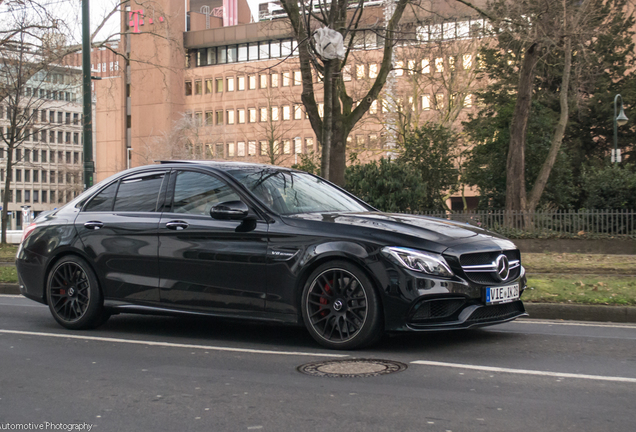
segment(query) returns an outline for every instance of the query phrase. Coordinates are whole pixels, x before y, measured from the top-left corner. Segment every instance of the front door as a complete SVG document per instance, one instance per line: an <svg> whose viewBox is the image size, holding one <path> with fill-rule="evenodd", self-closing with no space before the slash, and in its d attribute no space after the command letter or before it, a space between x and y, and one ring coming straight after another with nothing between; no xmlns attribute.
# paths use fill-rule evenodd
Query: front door
<svg viewBox="0 0 636 432"><path fill-rule="evenodd" d="M169 188L172 192L172 205L167 205L159 224L159 242L160 295L162 303L192 310L200 310L208 312L238 313L248 311L263 311L266 291L266 279L267 223L263 220L258 221L245 231L243 221L214 220L210 215L210 209L216 204L227 201L240 200L241 196L225 181L206 172L185 169L172 172Z"/></svg>

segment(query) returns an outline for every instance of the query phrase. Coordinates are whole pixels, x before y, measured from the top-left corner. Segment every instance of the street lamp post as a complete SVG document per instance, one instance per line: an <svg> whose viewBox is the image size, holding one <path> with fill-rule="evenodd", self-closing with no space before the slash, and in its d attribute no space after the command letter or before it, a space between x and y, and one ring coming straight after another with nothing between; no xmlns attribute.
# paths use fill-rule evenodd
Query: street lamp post
<svg viewBox="0 0 636 432"><path fill-rule="evenodd" d="M614 100L614 120L613 124L614 130L614 147L611 158L611 162L616 163L621 162L621 157L618 149L617 142L617 130L618 126L623 126L629 121L625 114L623 108L623 103L621 95L617 94ZM617 116L617 102L620 97L620 112Z"/></svg>

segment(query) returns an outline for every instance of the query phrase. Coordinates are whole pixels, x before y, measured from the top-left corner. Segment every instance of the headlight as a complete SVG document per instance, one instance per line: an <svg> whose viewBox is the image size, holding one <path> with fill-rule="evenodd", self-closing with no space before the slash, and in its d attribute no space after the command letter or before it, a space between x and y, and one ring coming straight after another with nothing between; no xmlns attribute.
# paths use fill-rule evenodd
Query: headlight
<svg viewBox="0 0 636 432"><path fill-rule="evenodd" d="M453 273L450 269L444 258L440 255L402 247L384 247L382 251L385 255L393 257L400 264L408 269L433 275L445 277L452 277Z"/></svg>

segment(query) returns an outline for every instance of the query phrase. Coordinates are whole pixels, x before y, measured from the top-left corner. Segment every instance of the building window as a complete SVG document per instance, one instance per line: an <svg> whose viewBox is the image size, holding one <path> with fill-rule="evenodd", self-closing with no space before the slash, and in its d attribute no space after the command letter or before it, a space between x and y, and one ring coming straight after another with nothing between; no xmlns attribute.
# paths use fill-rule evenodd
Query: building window
<svg viewBox="0 0 636 432"><path fill-rule="evenodd" d="M78 113L74 113L73 116L73 125L78 125L79 123L79 115Z"/></svg>
<svg viewBox="0 0 636 432"><path fill-rule="evenodd" d="M211 79L206 79L205 82L205 92L206 94L210 94L213 93L213 88L214 90L213 84L213 80Z"/></svg>
<svg viewBox="0 0 636 432"><path fill-rule="evenodd" d="M285 87L291 86L290 85L290 77L291 73L288 71L286 71L282 73L282 86Z"/></svg>
<svg viewBox="0 0 636 432"><path fill-rule="evenodd" d="M301 105L295 105L294 108L294 119L297 120L301 120L302 118L302 110Z"/></svg>
<svg viewBox="0 0 636 432"><path fill-rule="evenodd" d="M259 142L260 150L260 155L263 156L267 156L268 154L268 145L267 141L261 141Z"/></svg>
<svg viewBox="0 0 636 432"><path fill-rule="evenodd" d="M291 120L291 111L290 106L283 106L282 109L282 119L286 121L289 120Z"/></svg>
<svg viewBox="0 0 636 432"><path fill-rule="evenodd" d="M260 75L259 78L259 88L262 89L266 89L267 87L268 75Z"/></svg>
<svg viewBox="0 0 636 432"><path fill-rule="evenodd" d="M66 144L70 144L71 142L71 134L70 132L66 132L65 135L65 142Z"/></svg>
<svg viewBox="0 0 636 432"><path fill-rule="evenodd" d="M468 94L470 95L466 95L464 99L464 107L470 108L471 106L472 108L472 95Z"/></svg>
<svg viewBox="0 0 636 432"><path fill-rule="evenodd" d="M16 169L15 172L15 181L20 182L22 181L22 170L20 169Z"/></svg>
<svg viewBox="0 0 636 432"><path fill-rule="evenodd" d="M260 121L262 122L266 122L268 119L268 108L266 107L261 107L260 110Z"/></svg>
<svg viewBox="0 0 636 432"><path fill-rule="evenodd" d="M365 78L365 65L363 64L360 64L356 65L356 77L357 79L361 79Z"/></svg>
<svg viewBox="0 0 636 432"><path fill-rule="evenodd" d="M55 201L55 191L50 191L49 194L50 194L50 198L49 202L52 203L56 202Z"/></svg>
<svg viewBox="0 0 636 432"><path fill-rule="evenodd" d="M471 68L472 66L472 55L470 54L464 54L462 58L463 62L463 69L467 70Z"/></svg>
<svg viewBox="0 0 636 432"><path fill-rule="evenodd" d="M295 154L299 154L303 153L302 148L302 141L300 137L296 137L295 139L294 137L294 152Z"/></svg>
<svg viewBox="0 0 636 432"><path fill-rule="evenodd" d="M73 144L79 144L79 133L73 133Z"/></svg>
<svg viewBox="0 0 636 432"><path fill-rule="evenodd" d="M60 144L64 142L64 133L61 131L60 130L57 134L57 140L58 144Z"/></svg>
<svg viewBox="0 0 636 432"><path fill-rule="evenodd" d="M201 95L202 93L202 81L200 80L196 80L194 89L195 95Z"/></svg>
<svg viewBox="0 0 636 432"><path fill-rule="evenodd" d="M251 123L255 123L257 118L256 109L254 108L248 108L248 122Z"/></svg>
<svg viewBox="0 0 636 432"><path fill-rule="evenodd" d="M377 107L378 103L377 98L375 101L374 99L370 106L369 111L369 115L370 113L372 115L377 114Z"/></svg>
<svg viewBox="0 0 636 432"><path fill-rule="evenodd" d="M205 113L205 122L206 126L212 126L214 123L214 112L210 111L209 111Z"/></svg>
<svg viewBox="0 0 636 432"><path fill-rule="evenodd" d="M369 137L369 147L372 148L377 148L378 146L378 138L377 134L370 134Z"/></svg>
<svg viewBox="0 0 636 432"><path fill-rule="evenodd" d="M27 203L31 201L31 191L29 190L25 190L25 202L27 202Z"/></svg>
<svg viewBox="0 0 636 432"><path fill-rule="evenodd" d="M431 96L429 95L425 95L423 96L422 97L422 111L427 111L431 109Z"/></svg>
<svg viewBox="0 0 636 432"><path fill-rule="evenodd" d="M31 180L31 174L30 170L26 169L24 171L24 181L26 182L30 182Z"/></svg>
<svg viewBox="0 0 636 432"><path fill-rule="evenodd" d="M50 174L50 183L55 183L56 181L56 172L54 171L50 171L49 176Z"/></svg>
<svg viewBox="0 0 636 432"><path fill-rule="evenodd" d="M229 143L227 144L228 148L228 152L227 150L228 157L234 157L235 153L235 150L234 143Z"/></svg>
<svg viewBox="0 0 636 432"><path fill-rule="evenodd" d="M25 149L24 155L24 162L30 162L31 160L31 150L29 149Z"/></svg>
<svg viewBox="0 0 636 432"><path fill-rule="evenodd" d="M320 117L323 118L324 116L324 103L319 103L318 106L318 112Z"/></svg>
<svg viewBox="0 0 636 432"><path fill-rule="evenodd" d="M352 80L351 69L351 65L345 65L342 69L342 71L343 81L347 82Z"/></svg>
<svg viewBox="0 0 636 432"><path fill-rule="evenodd" d="M39 171L37 170L33 170L33 182L37 183L38 181L39 183Z"/></svg>
<svg viewBox="0 0 636 432"><path fill-rule="evenodd" d="M294 71L293 74L293 84L294 86L298 86L302 84L302 80L301 71Z"/></svg>
<svg viewBox="0 0 636 432"><path fill-rule="evenodd" d="M438 93L435 95L436 103L436 109L439 110L443 109L444 107L444 94L442 93Z"/></svg>
<svg viewBox="0 0 636 432"><path fill-rule="evenodd" d="M314 142L313 138L305 138L305 148L307 152L312 151L314 151Z"/></svg>
<svg viewBox="0 0 636 432"><path fill-rule="evenodd" d="M378 74L378 65L376 64L370 64L369 67L369 78L377 78Z"/></svg>
<svg viewBox="0 0 636 432"><path fill-rule="evenodd" d="M256 141L248 141L248 156L255 156L256 154Z"/></svg>
<svg viewBox="0 0 636 432"><path fill-rule="evenodd" d="M272 121L278 121L279 119L279 108L277 107L272 107L271 110L272 113L271 116Z"/></svg>
<svg viewBox="0 0 636 432"><path fill-rule="evenodd" d="M216 92L218 93L222 93L224 89L223 88L224 81L223 78L217 78L216 81Z"/></svg>
<svg viewBox="0 0 636 432"><path fill-rule="evenodd" d="M228 125L233 125L235 121L234 122L234 117L235 113L234 110L227 110L226 113L226 120Z"/></svg>
<svg viewBox="0 0 636 432"><path fill-rule="evenodd" d="M18 203L22 202L22 191L20 190L16 190L16 203Z"/></svg>
<svg viewBox="0 0 636 432"><path fill-rule="evenodd" d="M249 75L248 78L248 89L251 90L257 89L256 88L256 75Z"/></svg>
<svg viewBox="0 0 636 432"><path fill-rule="evenodd" d="M63 122L63 112L58 112L58 114L57 119L58 119L57 123L62 124Z"/></svg>
<svg viewBox="0 0 636 432"><path fill-rule="evenodd" d="M192 95L192 82L190 81L185 81L185 95L188 96Z"/></svg>
<svg viewBox="0 0 636 432"><path fill-rule="evenodd" d="M49 143L53 144L54 142L55 144L55 132L53 131L49 131Z"/></svg>
<svg viewBox="0 0 636 432"><path fill-rule="evenodd" d="M42 200L41 199L42 203L46 203L47 201L47 193L46 191L42 191L42 198L41 196Z"/></svg>
<svg viewBox="0 0 636 432"><path fill-rule="evenodd" d="M395 75L398 76L403 76L404 70L403 71L404 65L403 61L396 61L394 69L395 69Z"/></svg>
<svg viewBox="0 0 636 432"><path fill-rule="evenodd" d="M39 156L39 154L38 150L33 150L32 154L32 158L33 162L38 162Z"/></svg>
<svg viewBox="0 0 636 432"><path fill-rule="evenodd" d="M272 74L271 75L271 86L272 88L276 88L278 87L279 79L279 75L276 73Z"/></svg>
<svg viewBox="0 0 636 432"><path fill-rule="evenodd" d="M283 153L286 154L291 154L291 145L290 140L283 140Z"/></svg>
<svg viewBox="0 0 636 432"><path fill-rule="evenodd" d="M246 156L245 155L245 142L237 142L237 156L242 157Z"/></svg>
<svg viewBox="0 0 636 432"><path fill-rule="evenodd" d="M223 119L223 111L221 110L217 110L216 113L216 125L222 125L224 124Z"/></svg>
<svg viewBox="0 0 636 432"><path fill-rule="evenodd" d="M245 89L245 76L238 76L237 79L237 90L240 91L244 91Z"/></svg>
<svg viewBox="0 0 636 432"><path fill-rule="evenodd" d="M71 113L66 113L65 116L65 124L70 125L71 121Z"/></svg>
<svg viewBox="0 0 636 432"><path fill-rule="evenodd" d="M195 112L194 115L195 126L199 127L203 126L203 113L201 112Z"/></svg>
<svg viewBox="0 0 636 432"><path fill-rule="evenodd" d="M44 163L48 162L47 161L47 151L45 150L41 150L41 161Z"/></svg>
<svg viewBox="0 0 636 432"><path fill-rule="evenodd" d="M238 124L244 124L246 120L245 115L245 109L239 109L237 110Z"/></svg>
<svg viewBox="0 0 636 432"><path fill-rule="evenodd" d="M443 58L436 58L435 61L435 70L440 73L444 72L444 63Z"/></svg>
<svg viewBox="0 0 636 432"><path fill-rule="evenodd" d="M69 152L67 151L65 155L66 157L66 164L71 164L71 152Z"/></svg>
<svg viewBox="0 0 636 432"><path fill-rule="evenodd" d="M234 77L228 77L227 80L227 91L230 92L234 91Z"/></svg>
<svg viewBox="0 0 636 432"><path fill-rule="evenodd" d="M40 131L40 140L42 143L46 143L47 141L47 132L45 131Z"/></svg>

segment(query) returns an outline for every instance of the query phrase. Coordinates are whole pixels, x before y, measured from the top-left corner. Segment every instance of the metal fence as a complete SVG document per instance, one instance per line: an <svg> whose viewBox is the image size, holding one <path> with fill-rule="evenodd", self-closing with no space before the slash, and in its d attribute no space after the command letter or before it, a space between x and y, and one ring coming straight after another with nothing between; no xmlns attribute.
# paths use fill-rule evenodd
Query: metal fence
<svg viewBox="0 0 636 432"><path fill-rule="evenodd" d="M636 238L636 210L624 210L576 210L554 211L537 211L531 212L496 210L492 211L475 211L451 213L441 212L426 212L420 214L467 223L514 237L586 237L603 236Z"/></svg>

